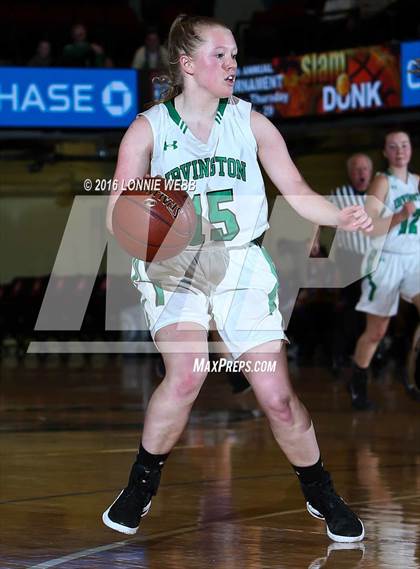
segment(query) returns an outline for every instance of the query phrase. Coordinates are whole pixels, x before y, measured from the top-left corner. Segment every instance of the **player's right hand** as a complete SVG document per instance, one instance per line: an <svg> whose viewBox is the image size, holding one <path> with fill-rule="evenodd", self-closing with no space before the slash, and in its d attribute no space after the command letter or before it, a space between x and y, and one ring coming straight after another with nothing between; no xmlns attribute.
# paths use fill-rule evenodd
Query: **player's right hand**
<svg viewBox="0 0 420 569"><path fill-rule="evenodd" d="M373 228L372 218L368 214L362 206L356 205L348 206L340 210L338 214L338 228L348 231L353 232L361 230L367 233L371 232Z"/></svg>
<svg viewBox="0 0 420 569"><path fill-rule="evenodd" d="M415 204L412 202L406 202L403 207L402 212L405 218L406 219L407 219L412 215L413 215L416 210L417 209Z"/></svg>

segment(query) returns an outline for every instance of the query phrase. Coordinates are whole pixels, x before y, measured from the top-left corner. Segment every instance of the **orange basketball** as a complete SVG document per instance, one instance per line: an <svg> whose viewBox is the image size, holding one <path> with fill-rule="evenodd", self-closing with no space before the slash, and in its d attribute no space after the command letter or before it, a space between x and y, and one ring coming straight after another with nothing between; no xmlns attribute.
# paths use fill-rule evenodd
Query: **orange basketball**
<svg viewBox="0 0 420 569"><path fill-rule="evenodd" d="M186 191L170 188L164 178L156 177L136 181L135 188L124 190L117 200L112 215L112 223L114 235L122 248L134 257L148 262L169 259L179 254L188 246L194 235L197 221L193 203Z"/></svg>

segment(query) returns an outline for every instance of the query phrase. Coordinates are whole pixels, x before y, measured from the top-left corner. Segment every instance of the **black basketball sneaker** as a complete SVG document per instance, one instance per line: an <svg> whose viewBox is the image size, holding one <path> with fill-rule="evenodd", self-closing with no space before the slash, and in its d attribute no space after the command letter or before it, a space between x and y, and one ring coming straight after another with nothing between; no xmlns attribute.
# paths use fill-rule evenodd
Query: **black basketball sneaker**
<svg viewBox="0 0 420 569"><path fill-rule="evenodd" d="M157 469L155 470L148 470L143 466L134 462L130 475L127 487L122 491L108 509L103 514L102 519L104 524L113 529L122 533L131 535L137 533L141 519L148 513L151 506L152 497L156 494L160 481L161 471Z"/></svg>
<svg viewBox="0 0 420 569"><path fill-rule="evenodd" d="M306 484L301 483L302 490L307 501L307 510L313 517L325 521L327 533L328 537L334 541L346 543L361 541L365 535L363 523L344 501L335 491L329 473L326 471L324 480Z"/></svg>

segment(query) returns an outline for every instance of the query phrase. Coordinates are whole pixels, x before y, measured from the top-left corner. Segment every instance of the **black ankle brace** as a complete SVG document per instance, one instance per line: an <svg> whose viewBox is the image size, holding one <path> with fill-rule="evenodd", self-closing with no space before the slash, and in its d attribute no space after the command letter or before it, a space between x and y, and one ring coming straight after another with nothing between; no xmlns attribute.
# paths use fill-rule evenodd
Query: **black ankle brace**
<svg viewBox="0 0 420 569"><path fill-rule="evenodd" d="M169 455L169 453L163 454L151 454L141 445L137 456L136 463L143 465L148 470L162 469L165 463L165 462Z"/></svg>

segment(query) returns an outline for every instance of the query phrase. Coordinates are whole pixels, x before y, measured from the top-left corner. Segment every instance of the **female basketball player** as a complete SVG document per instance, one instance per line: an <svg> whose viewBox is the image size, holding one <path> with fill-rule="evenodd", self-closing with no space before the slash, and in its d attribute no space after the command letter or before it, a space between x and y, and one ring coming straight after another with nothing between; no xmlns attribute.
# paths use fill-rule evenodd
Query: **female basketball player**
<svg viewBox="0 0 420 569"><path fill-rule="evenodd" d="M267 202L258 157L274 183L299 214L317 224L336 226L349 231L370 230L371 220L361 207L355 206L341 210L310 190L292 162L283 139L276 128L261 114L251 111L251 105L232 96L235 81L237 48L231 31L222 24L208 18L179 16L171 27L168 44L172 90L167 101L146 111L130 126L121 143L115 176L116 180L142 177L147 174L196 179L197 188L193 197L196 208L209 223L207 228L200 224L194 243L201 245L199 266L203 276L189 289L181 278L179 289L169 290L150 278L149 268L135 259L133 266L133 280L140 290L154 340L165 359L166 376L152 395L147 409L139 454L132 468L128 485L103 515L104 524L129 535L137 531L141 517L146 514L158 486L162 467L185 427L193 404L205 379L206 372L195 367L195 360L208 357L207 332L211 313L224 342L235 359L241 358L250 364L246 375L269 422L275 438L298 474L310 514L326 521L328 536L337 541L360 541L364 535L363 524L335 492L329 474L324 470L311 419L294 392L289 379L285 350L280 350L285 337L277 304L277 281L272 261L255 240L267 229ZM261 372L255 362L263 360L274 362L276 372ZM107 225L112 232L111 215L117 194L110 197ZM204 234L210 232L208 250Z"/></svg>
<svg viewBox="0 0 420 569"><path fill-rule="evenodd" d="M391 317L397 313L400 295L414 304L420 314L420 260L419 256L420 238L420 207L419 176L407 171L412 152L410 139L407 133L398 131L388 133L385 139L384 155L389 165L387 172L376 176L368 192L378 200L369 205L369 211L374 219L374 228L371 235L378 236L387 233L376 272L366 277L362 284L362 293L356 309L367 314L366 327L364 332L360 337L355 348L353 375L349 385L353 407L358 410L367 410L373 407L367 396L368 369L379 343L385 334ZM365 260L366 268L373 263L377 253L373 239L373 248L367 255ZM393 214L382 217L383 204ZM420 335L417 331L415 338Z"/></svg>

